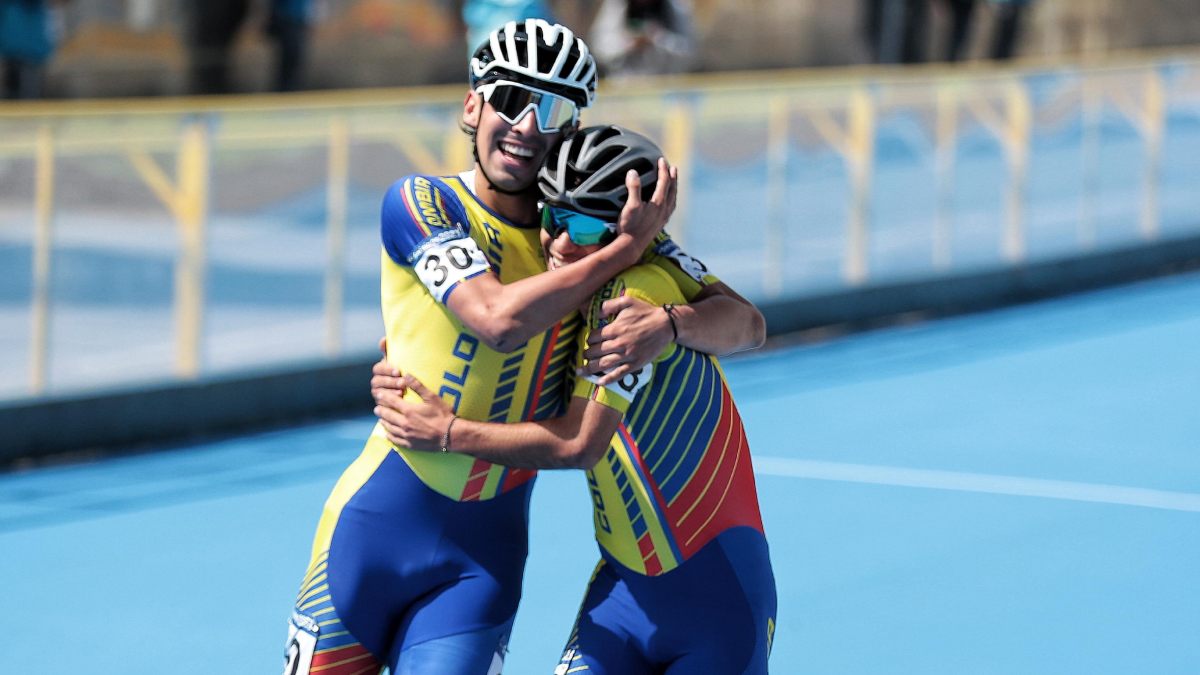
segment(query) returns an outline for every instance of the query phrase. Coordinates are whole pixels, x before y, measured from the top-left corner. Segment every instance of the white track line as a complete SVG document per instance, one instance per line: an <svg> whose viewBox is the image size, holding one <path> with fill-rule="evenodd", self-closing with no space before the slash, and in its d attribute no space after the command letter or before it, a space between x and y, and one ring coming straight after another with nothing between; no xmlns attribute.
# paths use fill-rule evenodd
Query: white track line
<svg viewBox="0 0 1200 675"><path fill-rule="evenodd" d="M1008 476L816 461L756 456L754 460L755 472L764 475L970 492L1046 498L1143 507L1186 512L1200 512L1200 494L1157 490L1101 484L1094 484Z"/></svg>

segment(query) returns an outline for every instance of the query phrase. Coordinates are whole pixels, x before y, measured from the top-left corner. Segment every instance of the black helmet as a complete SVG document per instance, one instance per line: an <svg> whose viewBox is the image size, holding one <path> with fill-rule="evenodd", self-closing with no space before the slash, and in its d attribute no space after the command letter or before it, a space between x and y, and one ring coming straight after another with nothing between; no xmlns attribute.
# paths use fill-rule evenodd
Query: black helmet
<svg viewBox="0 0 1200 675"><path fill-rule="evenodd" d="M491 32L488 38L476 50L470 62L469 80L471 89L475 90L479 85L498 80L509 80L530 85L571 99L581 108L589 106L594 100L597 81L596 63L586 44L567 27L531 17L521 22L510 21Z"/></svg>
<svg viewBox="0 0 1200 675"><path fill-rule="evenodd" d="M658 146L645 136L616 125L587 127L566 138L550 153L538 175L538 184L545 203L601 218L615 220L623 208L628 195L624 177L630 169L636 170L641 178L642 198L648 200L653 194L657 179L657 160L664 155Z"/></svg>

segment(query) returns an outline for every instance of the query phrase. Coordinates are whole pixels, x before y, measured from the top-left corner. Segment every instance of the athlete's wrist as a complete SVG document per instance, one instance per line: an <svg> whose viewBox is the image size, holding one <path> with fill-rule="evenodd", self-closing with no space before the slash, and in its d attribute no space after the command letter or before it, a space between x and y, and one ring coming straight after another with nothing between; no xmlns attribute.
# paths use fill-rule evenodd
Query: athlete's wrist
<svg viewBox="0 0 1200 675"><path fill-rule="evenodd" d="M630 233L626 232L618 234L616 238L598 252L604 253L616 264L620 266L620 271L637 263L645 246L640 244L637 237Z"/></svg>
<svg viewBox="0 0 1200 675"><path fill-rule="evenodd" d="M677 318L677 306L672 303L667 303L662 305L662 308L668 320L672 336L672 341L677 343L679 339L679 328Z"/></svg>
<svg viewBox="0 0 1200 675"><path fill-rule="evenodd" d="M454 424L458 419L458 415L452 415L447 425L446 429L441 438L439 449L441 453L449 453L451 449L452 438L451 437Z"/></svg>

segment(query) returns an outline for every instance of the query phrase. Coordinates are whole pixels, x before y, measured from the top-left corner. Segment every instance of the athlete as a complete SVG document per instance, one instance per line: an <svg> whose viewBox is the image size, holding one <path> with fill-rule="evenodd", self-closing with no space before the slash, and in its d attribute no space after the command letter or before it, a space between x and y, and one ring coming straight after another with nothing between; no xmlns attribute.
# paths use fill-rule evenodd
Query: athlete
<svg viewBox="0 0 1200 675"><path fill-rule="evenodd" d="M652 171L624 176L628 191L612 245L580 264L547 272L538 241L536 176L547 152L578 125L579 111L594 101L595 64L584 43L563 26L530 20L502 25L475 51L460 122L473 141L474 169L454 176L411 175L396 182L384 197L381 216L382 297L389 361L436 387L463 419L515 422L559 415L568 389L576 333L581 323L574 310L610 277L641 259L674 208L676 171L660 159ZM527 543L528 502L534 474L458 454L433 455L395 447L378 427L327 498L313 543L310 563L291 615L285 672L334 674L376 672L478 675L499 672L519 597ZM675 247L660 238L649 254L653 264L678 267L655 252ZM700 315L721 303L707 302L694 308Z"/></svg>
<svg viewBox="0 0 1200 675"><path fill-rule="evenodd" d="M601 556L556 673L592 673L611 675L766 673L776 611L775 585L759 510L746 435L717 358L673 342L648 365L604 386L594 374L578 380L564 416L523 423L502 424L457 418L449 405L411 372L403 378L410 395L403 399L397 391L376 390L376 412L392 442L417 450L464 455L516 468L585 468L594 506L594 523ZM651 166L660 152L649 139L618 127L590 127L569 138L550 156L538 179L545 197L541 215L543 248L551 270L568 269L603 251L614 240L622 195L612 190L629 166ZM683 286L662 267L641 264L621 272L592 298L586 311L586 330L593 333L605 323L604 301L633 296L671 316L674 305L685 302L701 279L684 279Z"/></svg>

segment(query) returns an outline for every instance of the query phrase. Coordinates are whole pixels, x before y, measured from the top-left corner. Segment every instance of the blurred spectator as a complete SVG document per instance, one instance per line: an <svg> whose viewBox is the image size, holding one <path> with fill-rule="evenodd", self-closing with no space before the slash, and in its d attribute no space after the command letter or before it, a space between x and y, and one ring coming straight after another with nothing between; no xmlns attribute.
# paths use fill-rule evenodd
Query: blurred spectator
<svg viewBox="0 0 1200 675"><path fill-rule="evenodd" d="M925 50L927 11L927 0L865 0L865 31L872 60L877 63L891 64L900 63L917 63L925 60Z"/></svg>
<svg viewBox="0 0 1200 675"><path fill-rule="evenodd" d="M473 54L478 45L488 38L489 32L509 21L518 21L528 18L541 18L553 23L557 21L545 0L464 0L462 14L467 33L466 37L468 58Z"/></svg>
<svg viewBox="0 0 1200 675"><path fill-rule="evenodd" d="M965 55L965 49L969 37L975 5L975 0L941 0L949 11L949 34L945 45L944 60L951 62L961 61Z"/></svg>
<svg viewBox="0 0 1200 675"><path fill-rule="evenodd" d="M187 0L187 40L190 53L190 87L194 94L214 94L227 93L232 90L230 76L231 52L234 39L248 12L250 0Z"/></svg>
<svg viewBox="0 0 1200 675"><path fill-rule="evenodd" d="M694 54L694 36L690 0L603 0L592 26L588 41L603 72L609 76L673 73L685 72L691 68Z"/></svg>
<svg viewBox="0 0 1200 675"><path fill-rule="evenodd" d="M45 0L0 0L0 74L3 78L3 99L33 99L42 97L44 66L57 48L59 35L49 2ZM63 4L63 0L58 0L53 4Z"/></svg>
<svg viewBox="0 0 1200 675"><path fill-rule="evenodd" d="M307 47L308 35L313 9L311 0L271 0L266 27L267 34L276 44L276 65L274 77L274 87L276 91L286 92L300 90Z"/></svg>
<svg viewBox="0 0 1200 675"><path fill-rule="evenodd" d="M1027 7L1031 4L1031 0L990 0L995 12L995 22L990 57L994 59L1009 59L1015 54L1015 49L1021 26L1021 17Z"/></svg>

